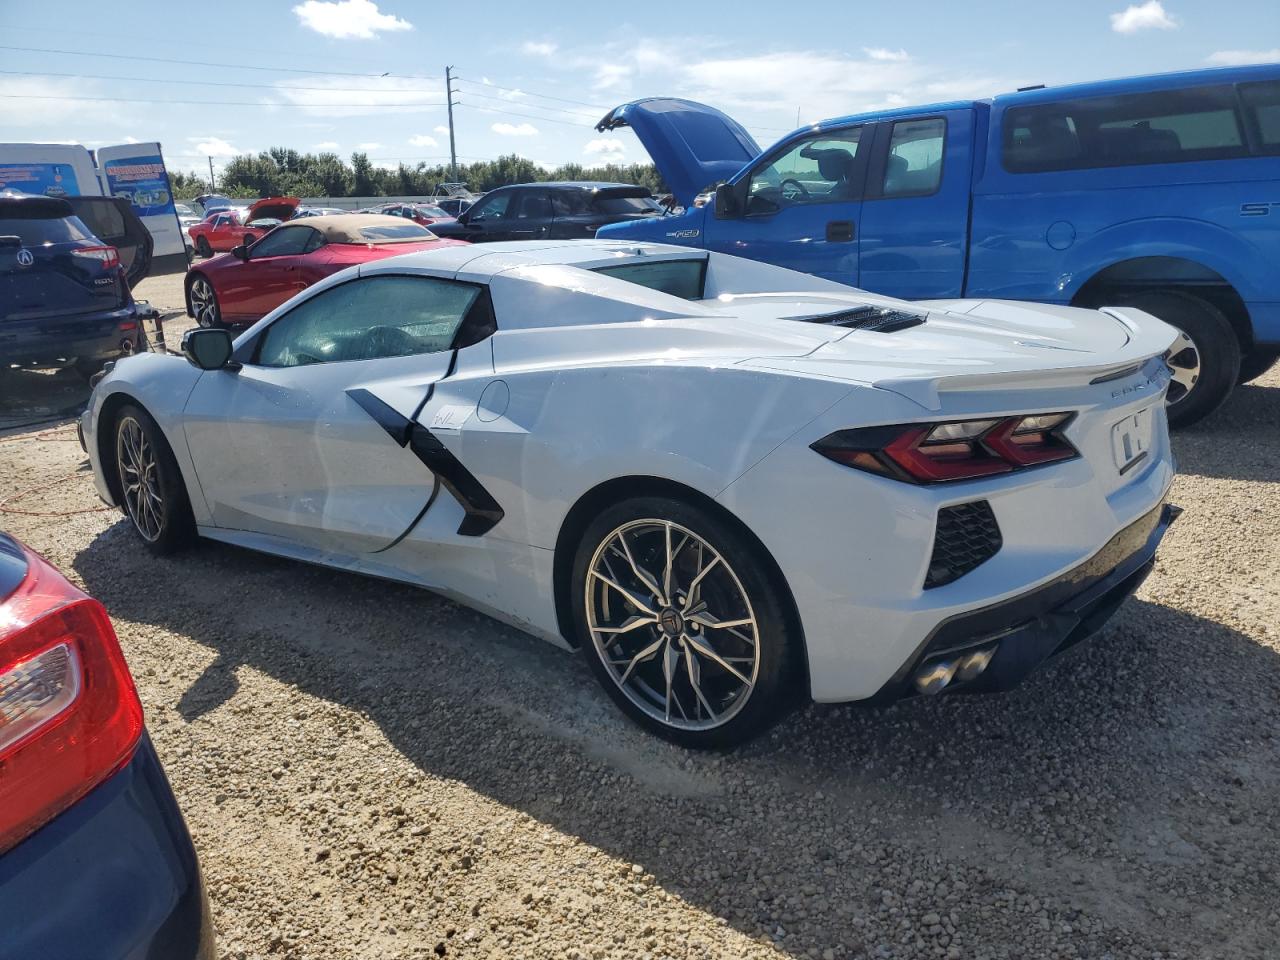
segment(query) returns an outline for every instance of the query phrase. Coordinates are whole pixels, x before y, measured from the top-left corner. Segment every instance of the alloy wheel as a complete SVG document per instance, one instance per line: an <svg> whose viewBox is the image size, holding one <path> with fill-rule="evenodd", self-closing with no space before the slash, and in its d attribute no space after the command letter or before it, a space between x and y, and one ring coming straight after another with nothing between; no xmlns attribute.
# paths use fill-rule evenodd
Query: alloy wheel
<svg viewBox="0 0 1280 960"><path fill-rule="evenodd" d="M682 730L709 730L729 722L746 704L755 688L760 668L760 640L758 623L751 600L728 559L692 530L671 521L653 518L633 520L618 527L601 540L588 565L585 604L587 625L599 659L624 695L639 709L660 723Z"/></svg>
<svg viewBox="0 0 1280 960"><path fill-rule="evenodd" d="M150 543L158 540L164 528L165 509L154 446L138 421L131 417L126 417L119 424L117 435L117 463L126 511L139 533Z"/></svg>
<svg viewBox="0 0 1280 960"><path fill-rule="evenodd" d="M197 277L193 282L191 288L191 303L199 326L207 328L215 326L218 321L218 309L216 296L210 283L204 277Z"/></svg>
<svg viewBox="0 0 1280 960"><path fill-rule="evenodd" d="M1165 355L1165 362L1172 376L1166 402L1171 406L1184 400L1194 388L1201 375L1201 354L1195 342L1182 330L1176 328L1178 337Z"/></svg>

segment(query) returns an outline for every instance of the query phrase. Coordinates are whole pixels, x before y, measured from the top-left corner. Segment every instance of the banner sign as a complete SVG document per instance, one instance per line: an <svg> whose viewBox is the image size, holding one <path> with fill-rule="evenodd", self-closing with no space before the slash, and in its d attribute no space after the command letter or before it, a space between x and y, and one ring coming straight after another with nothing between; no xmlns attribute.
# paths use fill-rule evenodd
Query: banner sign
<svg viewBox="0 0 1280 960"><path fill-rule="evenodd" d="M102 166L111 195L128 198L140 218L175 213L167 172L161 155L112 159L105 161Z"/></svg>
<svg viewBox="0 0 1280 960"><path fill-rule="evenodd" d="M0 190L8 189L30 194L60 197L82 195L74 169L70 164L32 162L28 163L0 163Z"/></svg>

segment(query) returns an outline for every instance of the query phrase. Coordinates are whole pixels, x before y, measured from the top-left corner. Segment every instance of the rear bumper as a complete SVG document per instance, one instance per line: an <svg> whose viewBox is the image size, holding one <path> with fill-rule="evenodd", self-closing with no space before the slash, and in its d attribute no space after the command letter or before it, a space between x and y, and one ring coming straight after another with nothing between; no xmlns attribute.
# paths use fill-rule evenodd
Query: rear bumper
<svg viewBox="0 0 1280 960"><path fill-rule="evenodd" d="M1156 549L1182 508L1164 503L1118 533L1089 560L1052 581L1017 597L945 620L927 638L916 653L873 699L881 703L917 694L912 679L918 670L932 663L956 659L966 652L994 648L995 652L985 670L972 680L947 684L942 693L996 692L1012 688L1047 660L1093 636L1141 584L1153 568Z"/></svg>
<svg viewBox="0 0 1280 960"><path fill-rule="evenodd" d="M32 366L62 365L76 361L105 361L134 351L139 348L142 331L140 318L135 305L131 303L126 307L107 311L69 317L53 317L31 320L7 321L0 325L0 364Z"/></svg>
<svg viewBox="0 0 1280 960"><path fill-rule="evenodd" d="M133 758L123 769L19 845L0 857L0 929L5 957L93 957L102 960L139 960L162 957L177 960L214 960L213 931L197 858L183 818L149 739L145 735Z"/></svg>

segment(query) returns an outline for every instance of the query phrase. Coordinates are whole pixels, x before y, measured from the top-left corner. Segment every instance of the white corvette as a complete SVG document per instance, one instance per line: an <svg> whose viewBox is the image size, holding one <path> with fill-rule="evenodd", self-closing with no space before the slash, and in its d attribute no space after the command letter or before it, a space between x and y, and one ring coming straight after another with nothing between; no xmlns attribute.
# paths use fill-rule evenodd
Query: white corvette
<svg viewBox="0 0 1280 960"><path fill-rule="evenodd" d="M903 303L762 263L682 248L601 240L458 246L355 267L303 291L233 341L222 329L191 330L181 358L145 353L120 362L97 385L81 425L101 497L122 507L149 548L166 553L199 536L431 588L558 644L581 648L610 696L635 720L690 746L728 745L761 730L798 692L824 702L1007 688L1046 658L1092 633L1143 579L1175 510L1164 503L1173 473L1163 402L1173 329L1136 309L1087 310L1001 302Z"/></svg>

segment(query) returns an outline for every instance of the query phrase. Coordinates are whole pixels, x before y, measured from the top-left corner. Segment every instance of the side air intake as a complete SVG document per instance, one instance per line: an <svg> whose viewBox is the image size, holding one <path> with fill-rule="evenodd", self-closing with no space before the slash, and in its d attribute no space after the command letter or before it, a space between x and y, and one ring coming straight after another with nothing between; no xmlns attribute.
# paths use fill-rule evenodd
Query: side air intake
<svg viewBox="0 0 1280 960"><path fill-rule="evenodd" d="M925 315L891 308L867 305L849 310L826 314L790 317L785 319L831 325L883 333L889 333L924 324L926 320Z"/></svg>

